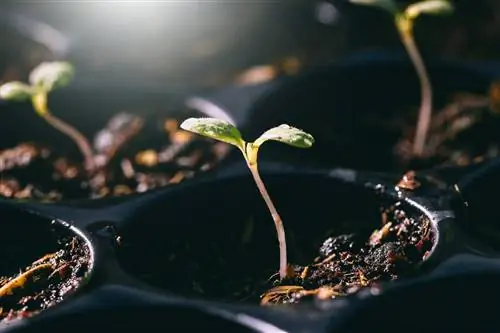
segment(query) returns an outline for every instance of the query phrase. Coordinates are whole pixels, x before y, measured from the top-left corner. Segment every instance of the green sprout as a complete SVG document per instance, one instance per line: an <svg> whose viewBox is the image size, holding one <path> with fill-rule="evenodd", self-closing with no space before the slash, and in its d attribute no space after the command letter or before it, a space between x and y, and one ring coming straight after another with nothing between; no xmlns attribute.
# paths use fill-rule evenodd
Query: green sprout
<svg viewBox="0 0 500 333"><path fill-rule="evenodd" d="M182 129L236 146L242 153L245 159L257 186L270 212L276 227L280 253L280 278L283 279L287 276L287 253L285 232L282 220L275 207L259 174L258 170L257 157L260 146L267 141L276 141L284 143L294 147L303 148L310 148L314 142L314 138L309 134L299 129L284 124L266 131L257 139L253 142L245 142L242 137L240 131L233 125L225 121L213 118L189 118L180 125Z"/></svg>
<svg viewBox="0 0 500 333"><path fill-rule="evenodd" d="M399 9L394 0L350 0L351 3L378 7L390 13L394 18L395 24L405 47L415 68L420 81L421 89L421 103L415 136L413 144L413 154L416 156L423 156L424 150L431 119L432 107L432 88L429 77L422 58L416 44L413 34L414 21L420 14L441 15L451 14L453 11L453 6L449 1L443 0L425 0L409 5L403 10Z"/></svg>
<svg viewBox="0 0 500 333"><path fill-rule="evenodd" d="M51 114L48 105L48 94L54 90L68 85L74 76L74 69L72 65L66 62L44 62L32 70L29 76L29 84L16 81L6 83L0 86L0 98L11 101L25 101L30 100L36 113L47 121L51 125L58 130L70 137L76 143L84 158L85 162L85 166L88 171L94 170L95 166L94 162L92 149L88 141L78 130Z"/></svg>

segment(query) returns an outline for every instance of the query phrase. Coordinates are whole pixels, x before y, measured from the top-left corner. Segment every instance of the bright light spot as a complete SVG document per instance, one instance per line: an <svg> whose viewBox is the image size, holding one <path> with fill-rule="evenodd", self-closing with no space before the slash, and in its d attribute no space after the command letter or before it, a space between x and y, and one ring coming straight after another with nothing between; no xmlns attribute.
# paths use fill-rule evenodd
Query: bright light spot
<svg viewBox="0 0 500 333"><path fill-rule="evenodd" d="M328 25L334 25L338 20L340 16L339 12L332 3L325 1L321 1L316 5L316 9L315 16L318 21L323 24Z"/></svg>

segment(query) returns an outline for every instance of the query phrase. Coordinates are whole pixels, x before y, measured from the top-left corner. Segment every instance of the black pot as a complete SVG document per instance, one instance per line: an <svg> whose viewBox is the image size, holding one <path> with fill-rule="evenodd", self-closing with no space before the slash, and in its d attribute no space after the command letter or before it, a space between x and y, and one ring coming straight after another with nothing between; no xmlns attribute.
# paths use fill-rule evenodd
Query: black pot
<svg viewBox="0 0 500 333"><path fill-rule="evenodd" d="M157 202L135 211L121 231L123 245L118 252L119 260L124 270L145 282L188 297L198 297L230 301L238 298L229 296L232 292L238 292L242 277L266 279L276 271L278 250L274 225L251 177L246 173L236 176L228 176L222 180L196 184L172 191ZM365 236L381 226L379 203L387 198L379 197L371 191L334 176L296 172L263 176L282 218L288 234L291 262L305 262L315 257L315 251L328 236L356 232ZM198 281L203 292L196 292L192 287L193 281L186 276L206 276L214 276ZM405 208L410 216L416 216L420 212L409 204ZM160 253L165 253L161 266L155 265ZM437 251L440 242L437 241L431 252ZM435 229L434 236L440 241L439 232ZM185 203L189 203L194 208L186 209ZM166 225L160 216L171 222ZM151 271L154 265L159 269ZM431 256L424 262L431 261Z"/></svg>
<svg viewBox="0 0 500 333"><path fill-rule="evenodd" d="M266 277L276 271L278 250L273 223L245 165L241 163L213 177L206 177L114 202L96 201L94 207L89 204L78 207L12 202L2 204L13 211L27 210L51 220L56 216L87 234L95 252L94 273L85 292L75 298L10 328L14 332L74 329L79 332L108 326L112 331L128 331L143 328L154 331L154 327L179 331L221 330L226 327L236 332L252 330L259 332L325 332L329 322L361 315L360 306L370 307L373 295L368 287L353 295L331 301L307 302L293 306L260 307L257 300L237 301L216 293L216 289L231 289L231 285L243 273L249 275L259 270ZM399 201L411 216L422 215L429 219L436 238L429 256L399 280L377 285L376 295L393 295L392 288L424 279L433 281L445 275L466 281L465 274L499 265L495 259L470 265L449 266L449 261L460 260L459 254L469 253L476 260L483 256L482 243L478 243L460 228L451 205L452 192L448 191L449 184L441 188L435 185L432 173L416 173L421 186L412 191L394 187L400 175L361 172L345 169L321 170L300 170L291 167L262 163L261 174L282 217L287 231L291 262L300 262L313 256L329 230L333 234L345 231L367 232L379 226L379 203ZM203 277L204 271L183 264L196 263L198 258L207 259L206 271L214 267L224 270L223 279L207 281L204 296L194 292L187 285L193 276ZM254 213L255 221L252 240L244 245L239 240L246 225L239 221L249 213ZM191 242L191 252L178 253L184 260L172 262L168 250L177 248L176 243ZM342 218L350 218L349 224L334 223ZM220 265L220 258L230 259ZM213 241L221 246L212 248ZM124 319L132 317L139 320Z"/></svg>
<svg viewBox="0 0 500 333"><path fill-rule="evenodd" d="M418 107L420 100L420 86L414 69L406 53L381 52L356 54L334 62L304 72L293 77L279 79L256 86L226 88L215 95L196 97L205 100L205 104L227 110L243 130L244 137L253 140L269 128L285 123L299 127L311 133L316 139L314 146L305 152L274 143L264 146L259 158L268 160L289 161L295 164L330 167L339 166L361 170L404 171L396 159L393 149L396 143L403 135L401 128L394 128L388 121L398 115L402 115ZM465 92L483 94L487 92L492 81L500 75L500 70L492 64L472 63L430 59L425 60L433 87L434 97L433 105L435 111L445 105L455 93Z"/></svg>
<svg viewBox="0 0 500 333"><path fill-rule="evenodd" d="M80 295L92 286L88 283L95 278L95 248L89 238L88 234L62 220L51 218L29 210L18 209L7 204L1 204L0 209L2 216L2 231L0 236L3 248L0 269L0 276L13 278L7 281L3 280L0 292L2 296L0 301L4 318L5 316L17 319L26 312L41 311L54 307L58 308ZM4 320L0 324L2 330L17 322Z"/></svg>

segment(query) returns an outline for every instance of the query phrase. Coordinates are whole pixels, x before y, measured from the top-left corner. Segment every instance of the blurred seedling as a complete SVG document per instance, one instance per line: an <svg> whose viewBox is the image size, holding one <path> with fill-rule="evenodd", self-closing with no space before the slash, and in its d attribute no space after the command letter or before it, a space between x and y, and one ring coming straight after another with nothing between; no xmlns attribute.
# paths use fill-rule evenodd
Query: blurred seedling
<svg viewBox="0 0 500 333"><path fill-rule="evenodd" d="M17 81L8 82L0 86L0 98L10 101L25 101L30 100L36 113L43 118L52 126L72 139L78 147L83 156L86 170L90 172L95 169L94 156L93 151L89 142L77 129L56 117L51 113L48 107L48 95L53 91L68 85L74 77L74 68L69 62L43 62L31 71L29 78L29 84Z"/></svg>
<svg viewBox="0 0 500 333"><path fill-rule="evenodd" d="M413 145L413 156L421 157L424 153L426 142L431 120L432 106L432 86L425 66L422 58L415 41L413 31L415 19L422 14L439 15L451 14L453 11L453 6L449 1L443 0L426 0L411 4L404 9L400 9L395 0L350 0L351 3L370 6L378 7L388 12L394 17L394 21L403 43L409 55L417 73L421 87L421 102L415 135Z"/></svg>
<svg viewBox="0 0 500 333"><path fill-rule="evenodd" d="M279 273L281 280L288 276L288 267L285 231L282 220L275 207L261 178L259 173L257 160L259 149L264 142L269 141L276 141L284 143L297 148L308 148L312 146L314 142L314 138L309 134L301 130L285 124L279 126L268 130L253 142L248 142L244 141L239 130L231 124L223 120L212 118L189 118L180 125L182 129L236 146L242 153L246 161L255 182L270 212L276 227L280 253L280 266Z"/></svg>

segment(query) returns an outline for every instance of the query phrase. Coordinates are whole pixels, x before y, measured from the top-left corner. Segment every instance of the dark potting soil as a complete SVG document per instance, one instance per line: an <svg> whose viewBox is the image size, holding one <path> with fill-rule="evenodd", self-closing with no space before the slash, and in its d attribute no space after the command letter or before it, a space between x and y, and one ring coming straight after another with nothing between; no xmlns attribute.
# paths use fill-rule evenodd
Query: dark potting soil
<svg viewBox="0 0 500 333"><path fill-rule="evenodd" d="M365 287L384 281L394 280L415 271L416 266L428 256L434 242L434 238L430 222L425 216L414 217L408 216L404 210L399 207L400 202L382 211L382 220L384 224L369 236L355 233L336 236L327 238L319 249L319 255L309 264L304 266L298 265L290 266L290 277L281 281L275 280L275 286L261 295L261 304L292 304L311 298L329 299L354 293Z"/></svg>
<svg viewBox="0 0 500 333"><path fill-rule="evenodd" d="M411 151L417 116L416 111L405 117L393 121L394 126L402 130L403 135L401 140L396 144L395 153L400 163L403 167L411 169L420 168L428 168L438 166L462 166L481 162L487 159L499 156L500 152L500 83L493 83L488 94L482 95L463 93L455 95L447 105L441 109L433 111L431 123L424 154L420 159L412 156Z"/></svg>
<svg viewBox="0 0 500 333"><path fill-rule="evenodd" d="M94 162L100 167L91 175L84 170L80 156L66 156L55 146L48 147L40 143L22 143L15 147L0 152L0 196L21 199L32 199L51 202L67 199L98 198L126 195L178 183L193 176L195 172L208 170L228 153L228 145L206 140L178 128L183 119L171 118L164 119L162 128L159 132L157 123L148 122L139 116L127 113L120 113L111 118L106 127L95 135L93 142L95 154Z"/></svg>
<svg viewBox="0 0 500 333"><path fill-rule="evenodd" d="M90 250L83 240L77 237L66 237L59 241L59 250L52 253L40 253L40 258L36 260L26 267L10 267L11 275L0 277L0 321L8 321L30 317L60 302L79 287L89 271L91 260Z"/></svg>

